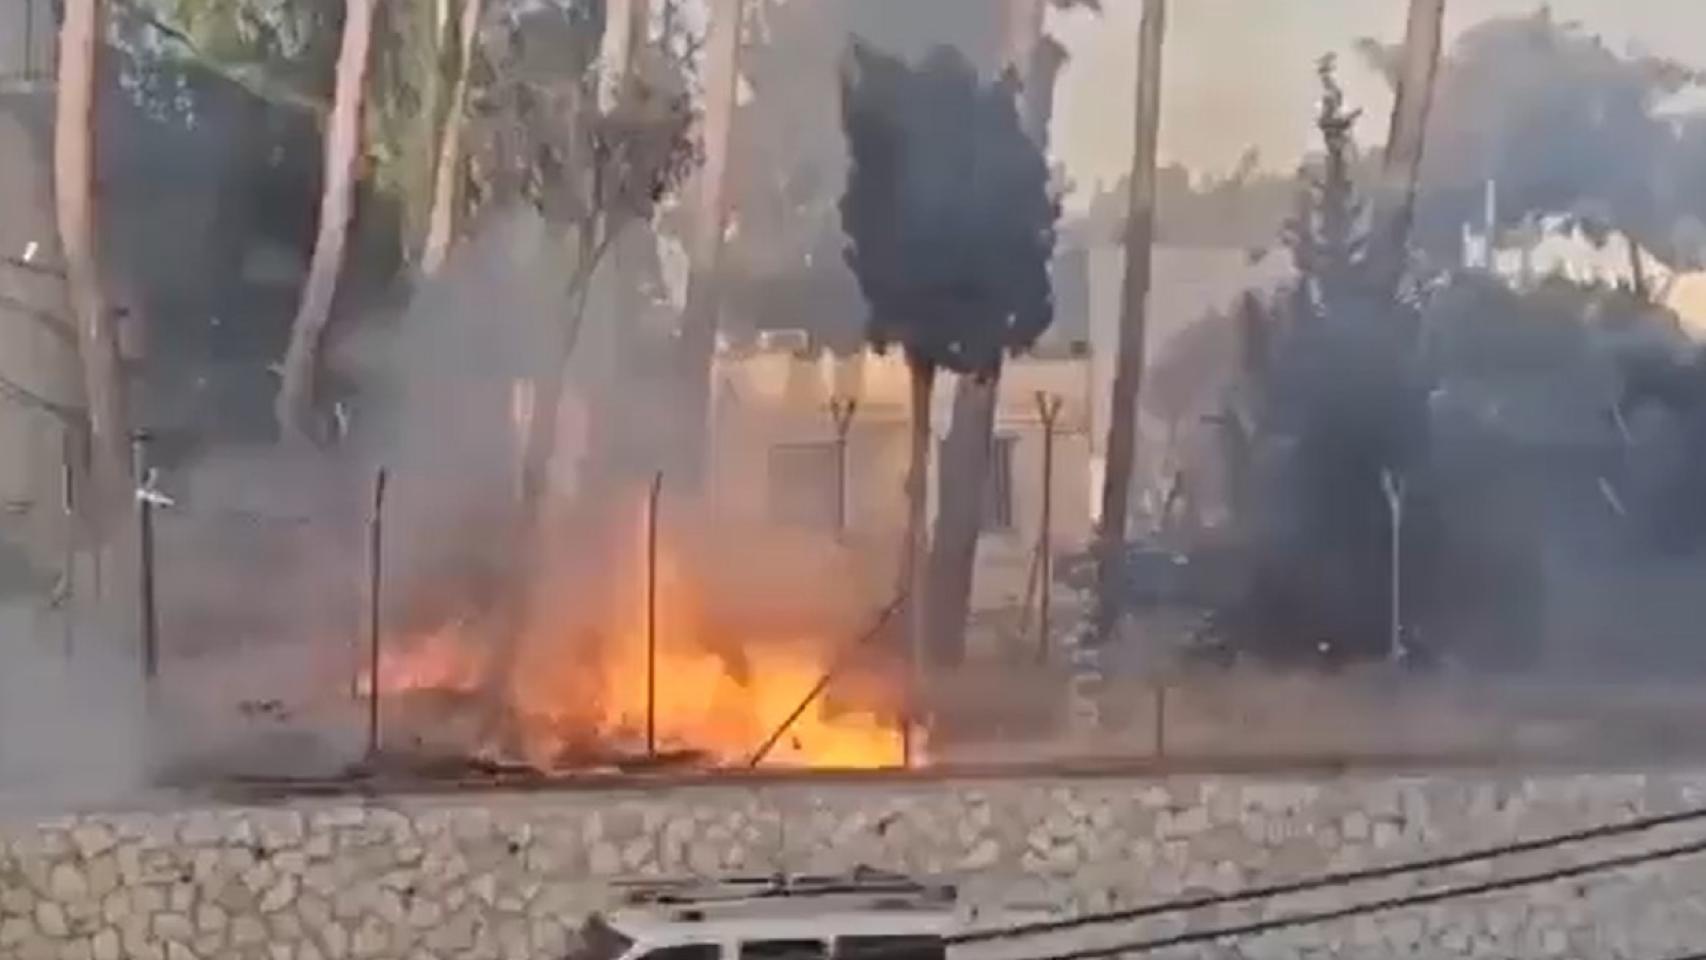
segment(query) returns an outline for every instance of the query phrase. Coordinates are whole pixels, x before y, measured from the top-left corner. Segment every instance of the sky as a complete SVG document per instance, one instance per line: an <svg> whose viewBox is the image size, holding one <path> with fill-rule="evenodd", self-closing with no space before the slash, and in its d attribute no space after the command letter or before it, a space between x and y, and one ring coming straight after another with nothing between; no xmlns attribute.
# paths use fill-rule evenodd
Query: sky
<svg viewBox="0 0 1706 960"><path fill-rule="evenodd" d="M1170 0L1164 70L1161 159L1207 173L1229 172L1248 147L1256 146L1267 169L1291 170L1305 154L1314 132L1310 126L1319 89L1313 63L1326 51L1339 54L1342 79L1352 105L1365 111L1358 138L1365 143L1380 143L1392 101L1384 81L1364 66L1350 48L1362 36L1394 43L1403 37L1407 0ZM1080 12L1051 14L1050 30L1072 55L1058 91L1053 142L1078 188L1073 198L1081 201L1093 184L1115 182L1130 166L1138 25L1142 0L1103 0L1101 16ZM1706 0L1550 0L1553 14L1562 21L1577 20L1617 49L1635 48L1706 68ZM1447 0L1447 44L1468 27L1492 17L1533 13L1540 0Z"/></svg>

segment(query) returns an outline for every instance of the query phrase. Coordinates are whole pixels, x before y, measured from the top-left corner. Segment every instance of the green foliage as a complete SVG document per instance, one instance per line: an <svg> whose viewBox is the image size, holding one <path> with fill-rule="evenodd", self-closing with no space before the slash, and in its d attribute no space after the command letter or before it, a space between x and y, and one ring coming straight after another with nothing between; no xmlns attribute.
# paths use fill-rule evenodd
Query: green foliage
<svg viewBox="0 0 1706 960"><path fill-rule="evenodd" d="M755 11L756 36L744 46L741 71L754 96L737 107L728 176L732 218L737 226L725 246L721 289L729 307L725 322L750 321L754 329L806 329L818 343L843 352L862 348L864 306L841 254L845 243L837 208L847 161L838 115L823 108L838 97L838 77L823 65L833 62L845 44L847 0L767 0ZM727 331L736 337L748 331L734 328Z"/></svg>
<svg viewBox="0 0 1706 960"><path fill-rule="evenodd" d="M1498 182L1501 225L1515 226L1529 213L1587 213L1637 236L1648 248L1667 253L1683 220L1706 221L1706 120L1697 115L1679 121L1660 115L1660 107L1675 93L1701 84L1702 71L1676 62L1638 53L1619 52L1575 23L1557 20L1543 6L1535 14L1487 20L1465 31L1442 63L1430 125L1418 226L1424 246L1444 257L1454 256L1462 222L1480 222L1483 185L1490 176ZM1377 67L1392 76L1396 57L1391 49L1365 40L1362 50Z"/></svg>
<svg viewBox="0 0 1706 960"><path fill-rule="evenodd" d="M878 349L899 344L915 362L982 376L995 374L1004 353L1029 347L1054 319L1048 270L1059 212L1045 159L1020 126L1012 80L985 85L962 55L939 48L916 67L855 44L842 81L843 122L851 163L840 210L849 243L846 256L870 310L866 336Z"/></svg>
<svg viewBox="0 0 1706 960"><path fill-rule="evenodd" d="M1323 95L1316 123L1324 149L1317 169L1305 171L1294 217L1287 224L1283 239L1293 258L1298 280L1272 306L1267 328L1266 355L1261 360L1260 412L1269 430L1298 436L1306 444L1318 433L1338 439L1323 440L1344 451L1353 436L1367 470L1399 467L1405 459L1401 439L1413 419L1426 374L1416 338L1418 316L1415 298L1392 300L1380 287L1367 255L1368 210L1353 179L1357 150L1350 134L1358 114L1346 110L1330 56L1318 64Z"/></svg>
<svg viewBox="0 0 1706 960"><path fill-rule="evenodd" d="M1378 657L1388 652L1393 515L1381 485L1386 474L1403 478L1404 625L1483 663L1519 663L1539 645L1541 556L1554 560L1575 543L1597 542L1592 555L1569 556L1568 563L1614 565L1664 544L1698 546L1706 523L1693 492L1706 460L1699 368L1676 362L1681 340L1673 319L1629 293L1553 281L1519 292L1491 277L1461 272L1425 290L1413 285L1395 302L1369 282L1364 205L1357 195L1349 114L1327 62L1322 63L1321 161L1305 180L1286 238L1299 274L1294 284L1269 301L1249 297L1240 316L1217 321L1239 327L1250 360L1221 429L1250 575L1250 590L1224 620L1240 649L1291 658L1310 657L1324 641L1340 657ZM1639 410L1666 412L1632 428Z"/></svg>
<svg viewBox="0 0 1706 960"><path fill-rule="evenodd" d="M1350 133L1358 114L1347 110L1330 56L1318 64L1322 93L1316 124L1322 140L1322 159L1302 177L1296 212L1283 233L1298 275L1293 284L1268 302L1249 296L1236 320L1248 352L1239 410L1229 410L1221 423L1235 503L1251 512L1240 518L1251 554L1254 589L1236 621L1246 633L1240 643L1291 656L1309 656L1323 640L1344 656L1384 652L1389 595L1384 559L1390 546L1389 515L1381 479L1390 472L1416 485L1427 466L1427 399L1432 377L1417 339L1419 302L1413 297L1394 299L1381 288L1367 254L1367 208L1355 184L1356 148Z"/></svg>
<svg viewBox="0 0 1706 960"><path fill-rule="evenodd" d="M193 115L194 103L185 98L185 86L175 79L187 71L200 70L233 83L264 101L291 109L324 113L329 107L342 15L341 0L138 0L114 6L114 31L118 44L130 55L133 89L157 111Z"/></svg>
<svg viewBox="0 0 1706 960"><path fill-rule="evenodd" d="M660 201L684 181L699 159L690 131L693 117L685 66L669 43L645 46L613 109L602 111L598 102L598 56L603 24L602 4L581 4L568 7L544 6L504 21L488 46L482 80L473 94L468 137L478 204L529 202L555 223L606 243L627 223L652 218Z"/></svg>
<svg viewBox="0 0 1706 960"><path fill-rule="evenodd" d="M198 71L236 85L273 107L323 116L329 108L342 23L342 0L142 0L120 7L120 32L133 56L135 89L160 112L177 114L192 122L196 114L194 97L176 78L186 71ZM388 0L378 8L364 122L368 185L397 207L404 246L412 246L420 234L430 198L434 161L458 44L459 11L450 3L443 35L438 26L439 0Z"/></svg>
<svg viewBox="0 0 1706 960"><path fill-rule="evenodd" d="M447 115L449 89L454 81L461 41L459 4L449 3L442 31L437 20L439 0L389 0L378 7L375 28L375 44L364 124L371 185L396 205L405 255L411 259L424 234L431 201L440 132Z"/></svg>
<svg viewBox="0 0 1706 960"><path fill-rule="evenodd" d="M1358 153L1351 133L1361 111L1346 111L1344 94L1336 79L1334 58L1329 55L1318 61L1318 72L1323 92L1316 124L1322 136L1324 151L1320 170L1305 172L1305 188L1297 192L1297 210L1285 226L1284 238L1300 275L1316 287L1317 299L1326 311L1339 301L1358 294L1367 248L1366 204L1358 197L1353 175Z"/></svg>

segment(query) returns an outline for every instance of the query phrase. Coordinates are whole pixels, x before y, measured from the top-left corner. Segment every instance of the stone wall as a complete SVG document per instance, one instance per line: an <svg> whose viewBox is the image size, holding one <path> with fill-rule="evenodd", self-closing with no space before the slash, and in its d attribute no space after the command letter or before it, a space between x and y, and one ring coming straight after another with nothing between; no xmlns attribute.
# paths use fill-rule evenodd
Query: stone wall
<svg viewBox="0 0 1706 960"><path fill-rule="evenodd" d="M1664 774L1298 778L1240 777L809 784L377 799L85 815L0 826L0 956L9 960L294 960L560 957L576 920L606 900L601 883L616 876L731 871L832 871L860 864L963 876L968 900L979 905L1044 900L1067 910L1091 910L1430 856L1706 803L1706 775ZM1657 958L1706 947L1706 856L1483 898L1310 927L1177 954L1198 957L1494 957ZM1013 946L1008 956L1044 956L1065 947L1146 937L1467 882L1706 836L1704 826L1678 827L1414 879L1408 878Z"/></svg>

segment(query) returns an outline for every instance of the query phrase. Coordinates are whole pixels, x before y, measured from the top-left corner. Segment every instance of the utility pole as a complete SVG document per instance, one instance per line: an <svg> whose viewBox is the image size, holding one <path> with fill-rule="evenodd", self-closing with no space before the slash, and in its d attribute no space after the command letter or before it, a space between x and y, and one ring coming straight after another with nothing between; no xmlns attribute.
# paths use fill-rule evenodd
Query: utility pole
<svg viewBox="0 0 1706 960"><path fill-rule="evenodd" d="M1139 74L1136 100L1134 146L1130 182L1118 354L1112 390L1098 546L1098 581L1095 642L1104 645L1111 637L1118 619L1118 589L1122 579L1123 555L1136 450L1137 406L1145 359L1148 294L1150 290L1156 190L1156 158L1160 109L1166 0L1145 0L1139 36Z"/></svg>
<svg viewBox="0 0 1706 960"><path fill-rule="evenodd" d="M30 0L23 0L24 27L23 32L23 74L25 78L31 80L35 79L35 65L34 61L35 47L34 22L35 4Z"/></svg>
<svg viewBox="0 0 1706 960"><path fill-rule="evenodd" d="M616 108L624 92L623 88L636 73L638 54L648 40L650 26L651 0L608 0L606 15L607 22L601 55L605 68L600 77L600 108L607 113Z"/></svg>
<svg viewBox="0 0 1706 960"><path fill-rule="evenodd" d="M1371 252L1383 293L1395 295L1405 269L1428 124L1441 51L1445 0L1409 0L1405 42L1382 172L1382 191L1377 199L1381 210Z"/></svg>

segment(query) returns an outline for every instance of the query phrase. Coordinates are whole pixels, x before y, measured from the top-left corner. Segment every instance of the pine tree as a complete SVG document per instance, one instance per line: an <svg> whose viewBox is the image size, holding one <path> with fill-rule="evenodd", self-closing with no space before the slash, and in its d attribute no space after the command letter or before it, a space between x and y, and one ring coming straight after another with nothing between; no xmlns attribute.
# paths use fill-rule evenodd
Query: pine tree
<svg viewBox="0 0 1706 960"><path fill-rule="evenodd" d="M1252 457L1269 465L1248 481L1260 488L1245 526L1251 537L1256 588L1245 643L1307 655L1324 642L1342 656L1384 652L1390 593L1386 574L1390 532L1382 476L1408 475L1419 462L1426 433L1425 379L1415 341L1419 315L1413 298L1393 299L1369 250L1370 216L1357 184L1358 155L1352 132L1359 114L1347 108L1331 56L1318 63L1322 94L1316 122L1323 146L1320 161L1306 173L1284 238L1297 270L1297 280L1265 306L1247 300L1241 321L1249 349L1245 417L1228 417L1225 427L1243 473Z"/></svg>

